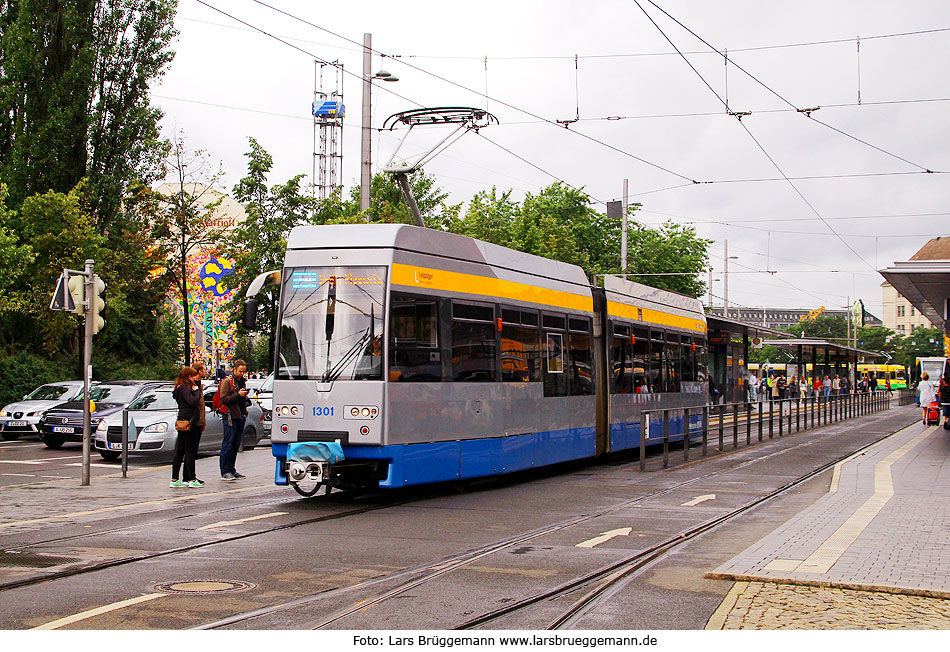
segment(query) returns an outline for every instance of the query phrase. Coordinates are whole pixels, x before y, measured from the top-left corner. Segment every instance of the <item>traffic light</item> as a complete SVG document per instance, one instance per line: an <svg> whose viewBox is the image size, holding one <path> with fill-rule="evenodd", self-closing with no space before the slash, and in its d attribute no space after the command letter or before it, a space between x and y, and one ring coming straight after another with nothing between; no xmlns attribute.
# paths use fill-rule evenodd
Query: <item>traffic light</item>
<svg viewBox="0 0 950 652"><path fill-rule="evenodd" d="M106 285L98 275L93 275L91 306L92 331L94 335L104 327L105 322L99 313L104 309L105 305L102 295L105 290Z"/></svg>
<svg viewBox="0 0 950 652"><path fill-rule="evenodd" d="M81 275L70 275L68 281L67 286L76 308L72 311L82 316L85 310L84 303L84 297L85 277Z"/></svg>

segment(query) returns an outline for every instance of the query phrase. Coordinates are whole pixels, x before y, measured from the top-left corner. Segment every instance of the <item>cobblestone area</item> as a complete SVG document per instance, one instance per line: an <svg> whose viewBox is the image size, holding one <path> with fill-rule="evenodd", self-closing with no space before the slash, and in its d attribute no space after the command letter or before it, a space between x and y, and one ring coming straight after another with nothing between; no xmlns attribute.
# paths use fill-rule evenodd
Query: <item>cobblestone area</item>
<svg viewBox="0 0 950 652"><path fill-rule="evenodd" d="M735 602L728 610L712 618L706 629L790 629L813 630L854 629L906 629L919 630L950 629L950 600L916 596L752 581L738 583L730 596ZM733 600L727 597L726 608Z"/></svg>

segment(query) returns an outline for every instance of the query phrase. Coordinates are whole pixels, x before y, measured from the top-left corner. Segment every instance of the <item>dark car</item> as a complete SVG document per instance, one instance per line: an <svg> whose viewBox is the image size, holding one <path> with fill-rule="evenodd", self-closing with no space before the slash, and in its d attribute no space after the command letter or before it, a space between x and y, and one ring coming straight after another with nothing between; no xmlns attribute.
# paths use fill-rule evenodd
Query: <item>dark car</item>
<svg viewBox="0 0 950 652"><path fill-rule="evenodd" d="M130 380L132 381L114 381L100 383L90 390L92 400L95 404L95 412L90 415L92 437L101 419L117 412L147 391L163 386L170 387L170 382L154 381ZM48 448L57 449L67 442L82 442L83 430L83 401L72 401L47 411L40 420L38 426L40 438Z"/></svg>

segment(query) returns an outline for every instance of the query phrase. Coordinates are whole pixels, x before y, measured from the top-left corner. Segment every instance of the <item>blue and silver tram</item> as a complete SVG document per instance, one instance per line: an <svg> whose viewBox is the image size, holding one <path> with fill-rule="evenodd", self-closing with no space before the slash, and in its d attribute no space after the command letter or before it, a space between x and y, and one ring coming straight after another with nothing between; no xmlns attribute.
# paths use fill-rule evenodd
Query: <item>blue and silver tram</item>
<svg viewBox="0 0 950 652"><path fill-rule="evenodd" d="M272 437L276 484L292 484L301 494L312 495L319 486L386 488L481 477L585 458L640 445L640 410L704 404L706 395L704 360L706 325L699 301L608 276L604 288L592 287L579 267L507 249L462 236L403 225L298 226L290 233L281 283ZM682 435L682 420L674 422L672 433Z"/></svg>

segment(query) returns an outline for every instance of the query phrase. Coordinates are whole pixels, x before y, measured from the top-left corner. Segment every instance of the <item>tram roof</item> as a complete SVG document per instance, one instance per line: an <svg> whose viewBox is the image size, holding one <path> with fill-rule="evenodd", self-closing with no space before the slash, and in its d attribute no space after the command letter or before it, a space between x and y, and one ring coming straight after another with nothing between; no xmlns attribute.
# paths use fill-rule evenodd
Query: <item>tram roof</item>
<svg viewBox="0 0 950 652"><path fill-rule="evenodd" d="M578 266L522 252L461 235L403 224L348 224L344 225L311 225L294 227L288 238L288 249L398 249L411 252L486 264L490 266L518 271L586 286L590 285L584 271Z"/></svg>

